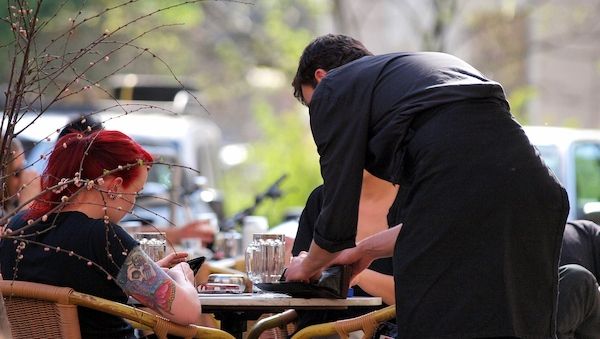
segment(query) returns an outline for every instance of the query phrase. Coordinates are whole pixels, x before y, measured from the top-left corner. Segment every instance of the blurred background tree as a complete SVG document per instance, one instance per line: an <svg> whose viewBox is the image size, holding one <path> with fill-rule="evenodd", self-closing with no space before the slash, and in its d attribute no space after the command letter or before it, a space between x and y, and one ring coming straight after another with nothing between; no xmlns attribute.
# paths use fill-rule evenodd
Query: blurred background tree
<svg viewBox="0 0 600 339"><path fill-rule="evenodd" d="M268 199L256 209L256 214L268 216L270 226L280 223L285 213L290 212L290 208L303 205L312 189L322 182L316 148L307 127L308 123L307 115L302 116L292 111L285 112L278 114L272 108L268 102L259 99L254 103L252 108L259 128L263 131L263 137L250 145L247 161L231 169L223 187L225 192L229 192L227 199L229 204L243 208L252 206L256 194L263 192L282 175L287 175L280 187L283 194L281 198L276 200Z"/></svg>
<svg viewBox="0 0 600 339"><path fill-rule="evenodd" d="M157 58L167 61L174 74L193 83L200 90L199 99L208 110L201 113L217 123L222 130L224 144L243 144L250 148L246 163L225 168L221 186L225 196L226 214L230 215L248 206L255 196L283 173L289 175L282 185L283 198L266 204L257 212L270 215L270 224L276 224L289 206L303 206L309 191L321 181L318 171L300 166L319 166L307 122L307 110L292 98L290 83L303 48L313 37L330 32L347 34L358 38L375 53L423 50L443 51L458 55L504 86L514 113L521 123L600 128L600 96L594 94L600 90L600 28L596 19L600 13L600 0L575 0L567 2L555 0L374 0L366 2L361 0L250 0L245 1L205 1L159 13L150 20L143 19L126 34L114 36L115 40L125 41L160 23L159 34L145 35L107 62L112 65L123 65L140 53L139 45L149 49L120 72L166 74L170 72ZM73 44L114 28L123 20L133 18L152 9L182 2L173 0L136 0L126 8L116 8L108 16L92 21L71 40ZM119 4L108 0L47 1L50 6L43 14L48 16L61 5L77 18ZM56 17L47 25L48 37L54 28L69 22L68 18ZM0 30L0 41L6 43L9 31L4 26ZM0 63L0 75L5 79L7 66Z"/></svg>
<svg viewBox="0 0 600 339"><path fill-rule="evenodd" d="M256 143L251 149L250 161L259 161L256 165L249 164L226 172L222 185L226 199L226 214L231 215L247 205L271 180L284 172L288 174L282 198L259 212L269 214L272 224L277 222L289 206L303 205L309 192L320 180L316 155L308 127L306 111L296 104L289 90L289 82L294 73L298 55L314 35L318 17L325 11L318 6L318 1L241 1L200 1L184 6L176 6L187 1L175 0L162 1L146 0L116 2L107 0L89 1L45 1L38 16L45 26L36 39L37 49L49 47L46 54L60 56L66 52L81 49L104 33L113 32L109 40L123 45L119 52L106 57L101 64L85 72L86 83L109 89L106 77L107 69L117 67L121 73L174 75L200 89L199 100L209 110L199 113L217 122L223 131L225 143L240 142ZM105 49L102 43L92 53L86 53L71 67L58 77L52 87L55 92L60 92L64 84L76 77L77 70L83 69L97 57L111 51L107 43ZM108 97L111 93L93 90L62 100L64 105L80 105ZM283 152L265 147L270 138L278 138L283 146L289 142L293 151L282 158ZM0 27L0 40L2 45L9 45L14 36L6 24ZM63 42L55 43L53 39L67 27L78 26ZM3 63L0 67L0 79L4 82L8 81L10 63ZM120 32L114 32L124 23L134 20L135 24ZM255 168L252 177L242 171L242 167ZM3 8L0 14L6 18L8 8ZM109 15L94 16L109 9ZM145 15L168 7L150 17ZM295 133L284 132L291 128L295 129ZM44 96L53 96L48 89ZM84 24L76 25L89 16ZM246 184L238 186L240 179ZM303 164L295 169L294 164Z"/></svg>
<svg viewBox="0 0 600 339"><path fill-rule="evenodd" d="M197 24L201 21L202 12L197 4L182 5L182 0L147 1L126 1L118 2L107 0L88 1L74 0L66 1L43 1L38 17L41 25L37 34L34 46L38 54L43 51L47 55L57 57L56 67L70 58L79 49L84 49L104 34L111 33L110 37L100 42L75 61L72 67L65 68L63 75L56 79L56 88L73 79L75 70L83 70L100 55L108 53L118 45L123 45L122 49L106 58L104 66L92 67L83 75L93 83L99 81L107 74L107 70L117 70L121 73L134 72L169 74L165 64L155 61L153 55L163 56L168 55L169 65L176 74L187 74L188 68L181 66L190 63L190 53L171 53L175 50L184 50L186 26ZM1 46L6 46L14 39L9 25L0 25L0 38ZM76 101L95 100L104 93L90 92L85 95L71 97L69 103ZM0 64L0 78L6 83L10 70L11 62ZM3 6L0 10L0 17L6 17L8 8ZM65 36L60 35L70 27L75 28ZM189 10L195 6L199 10ZM48 98L52 93L44 93Z"/></svg>

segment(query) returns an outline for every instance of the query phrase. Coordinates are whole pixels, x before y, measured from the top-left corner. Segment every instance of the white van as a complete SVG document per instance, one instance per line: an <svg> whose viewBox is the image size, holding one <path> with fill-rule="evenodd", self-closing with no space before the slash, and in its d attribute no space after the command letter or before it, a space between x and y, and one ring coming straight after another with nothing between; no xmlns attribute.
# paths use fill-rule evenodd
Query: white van
<svg viewBox="0 0 600 339"><path fill-rule="evenodd" d="M600 131L568 128L539 126L526 126L524 129L531 142L536 146L547 165L554 173L567 190L570 205L569 220L580 219L588 219L600 224Z"/></svg>
<svg viewBox="0 0 600 339"><path fill-rule="evenodd" d="M220 179L221 170L218 155L221 144L221 131L215 123L203 117L196 115L183 115L167 114L150 109L146 109L125 115L116 110L102 112L99 116L106 129L122 131L133 138L142 145L149 146L169 147L174 149L178 155L179 164L198 170L202 176L206 178L206 184L211 187L216 187Z"/></svg>

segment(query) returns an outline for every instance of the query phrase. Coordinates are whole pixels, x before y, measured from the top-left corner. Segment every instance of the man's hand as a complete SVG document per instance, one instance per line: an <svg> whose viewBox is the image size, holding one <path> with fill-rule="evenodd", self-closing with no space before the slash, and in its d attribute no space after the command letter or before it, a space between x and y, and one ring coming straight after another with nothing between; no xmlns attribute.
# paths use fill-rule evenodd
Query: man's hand
<svg viewBox="0 0 600 339"><path fill-rule="evenodd" d="M352 270L351 282L351 286L359 283L359 274L365 269L369 266L374 259L370 257L358 247L351 248L341 251L339 256L335 260L334 264L350 265Z"/></svg>
<svg viewBox="0 0 600 339"><path fill-rule="evenodd" d="M313 241L308 252L301 252L299 256L293 258L287 268L285 275L286 281L299 281L308 282L319 279L323 270L331 265L339 253L331 253L321 248Z"/></svg>
<svg viewBox="0 0 600 339"><path fill-rule="evenodd" d="M334 263L339 264L346 264L352 266L352 280L354 278L371 264L373 260L380 258L393 256L393 252L396 240L400 231L402 228L402 223L384 231L379 232L364 239L356 244L356 247L347 249L340 252L339 256L335 259Z"/></svg>
<svg viewBox="0 0 600 339"><path fill-rule="evenodd" d="M304 263L305 260L308 256L308 252L302 251L298 256L292 257L290 263L287 267L285 273L285 277L286 281L299 281L308 283L308 282L316 280L320 277L321 271L319 270L316 274L309 271Z"/></svg>

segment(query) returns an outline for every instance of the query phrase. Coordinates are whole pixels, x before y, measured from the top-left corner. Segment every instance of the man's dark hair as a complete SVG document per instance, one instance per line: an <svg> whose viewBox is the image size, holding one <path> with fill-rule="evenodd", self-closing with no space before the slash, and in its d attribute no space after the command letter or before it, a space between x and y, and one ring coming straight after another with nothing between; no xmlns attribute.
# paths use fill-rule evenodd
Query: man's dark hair
<svg viewBox="0 0 600 339"><path fill-rule="evenodd" d="M317 83L314 74L317 69L324 69L326 72L367 55L373 55L361 42L351 37L339 34L328 34L316 38L305 48L299 62L298 70L292 82L294 90L294 96L301 102L305 104L301 89L301 85L309 85L316 87Z"/></svg>

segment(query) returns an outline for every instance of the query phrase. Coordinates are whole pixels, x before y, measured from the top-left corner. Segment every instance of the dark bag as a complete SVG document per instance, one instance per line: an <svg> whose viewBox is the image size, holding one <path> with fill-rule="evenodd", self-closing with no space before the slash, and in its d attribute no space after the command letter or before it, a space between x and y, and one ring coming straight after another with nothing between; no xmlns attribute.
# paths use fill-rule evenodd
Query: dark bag
<svg viewBox="0 0 600 339"><path fill-rule="evenodd" d="M383 322L379 324L372 337L374 339L390 339L397 338L398 333L398 329L396 324L392 322Z"/></svg>

